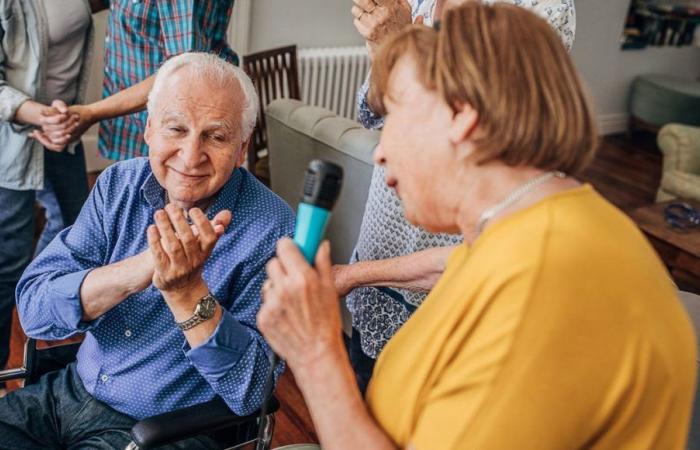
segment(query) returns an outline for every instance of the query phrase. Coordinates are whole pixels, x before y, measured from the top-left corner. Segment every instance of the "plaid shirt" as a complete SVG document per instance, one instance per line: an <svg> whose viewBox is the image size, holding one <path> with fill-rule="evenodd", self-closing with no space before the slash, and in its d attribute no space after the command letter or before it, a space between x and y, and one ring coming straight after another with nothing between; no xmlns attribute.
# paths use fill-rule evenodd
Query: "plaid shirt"
<svg viewBox="0 0 700 450"><path fill-rule="evenodd" d="M215 52L234 64L238 64L237 56L226 42L226 34L233 6L234 0L111 0L105 49L105 72L103 90L103 97L107 97L126 89L154 74L165 60L180 53L194 51ZM142 137L146 122L147 112L141 112L100 122L99 151L106 159L121 160L147 155L148 149Z"/></svg>

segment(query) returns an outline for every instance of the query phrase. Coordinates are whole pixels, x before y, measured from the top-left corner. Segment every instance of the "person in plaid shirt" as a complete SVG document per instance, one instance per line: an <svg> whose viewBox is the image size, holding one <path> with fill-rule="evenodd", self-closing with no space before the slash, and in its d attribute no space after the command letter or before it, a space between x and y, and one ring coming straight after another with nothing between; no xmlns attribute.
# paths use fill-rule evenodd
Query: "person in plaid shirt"
<svg viewBox="0 0 700 450"><path fill-rule="evenodd" d="M145 109L147 96L152 86L155 72L164 61L176 55L187 52L214 52L233 64L238 64L238 57L226 42L226 34L233 6L235 0L173 0L169 1L145 0L91 0L92 8L97 10L110 9L105 40L105 68L102 100L86 105L73 105L70 109L72 121L66 121L66 128L63 133L53 133L51 140L58 143L76 140L94 123L100 122L99 139L99 149L102 156L114 160L122 160L147 155L148 149L143 139L146 117Z"/></svg>

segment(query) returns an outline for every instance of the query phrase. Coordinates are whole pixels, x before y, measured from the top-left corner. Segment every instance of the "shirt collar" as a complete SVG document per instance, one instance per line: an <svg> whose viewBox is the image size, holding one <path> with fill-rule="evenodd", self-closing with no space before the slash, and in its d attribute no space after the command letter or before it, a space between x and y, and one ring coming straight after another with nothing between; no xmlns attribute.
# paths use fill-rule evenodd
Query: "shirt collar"
<svg viewBox="0 0 700 450"><path fill-rule="evenodd" d="M235 168L228 180L216 196L214 201L207 211L207 215L210 220L214 218L218 213L225 209L231 209L236 201L243 175L241 168ZM142 198L154 209L163 209L165 206L165 190L159 183L152 171L151 171L141 186L140 190Z"/></svg>

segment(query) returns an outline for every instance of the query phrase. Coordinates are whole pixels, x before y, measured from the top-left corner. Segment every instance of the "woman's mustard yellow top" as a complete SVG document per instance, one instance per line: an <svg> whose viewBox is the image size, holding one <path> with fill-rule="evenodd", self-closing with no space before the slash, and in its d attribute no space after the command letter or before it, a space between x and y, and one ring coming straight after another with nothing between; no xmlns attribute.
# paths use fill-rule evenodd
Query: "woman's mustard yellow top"
<svg viewBox="0 0 700 450"><path fill-rule="evenodd" d="M587 185L551 197L501 220L485 231L472 246L461 246L451 255L445 273L421 307L388 344L378 360L366 397L372 414L397 445L422 450L476 449L481 450L645 449L684 450L696 375L696 343L691 325L664 266L634 223Z"/></svg>

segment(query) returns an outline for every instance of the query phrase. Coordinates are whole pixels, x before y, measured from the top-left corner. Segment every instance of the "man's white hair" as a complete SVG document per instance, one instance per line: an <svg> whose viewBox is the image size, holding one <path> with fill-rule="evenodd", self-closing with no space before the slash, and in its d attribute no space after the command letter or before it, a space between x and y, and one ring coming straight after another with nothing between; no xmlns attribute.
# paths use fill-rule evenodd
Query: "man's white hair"
<svg viewBox="0 0 700 450"><path fill-rule="evenodd" d="M148 96L147 108L149 115L153 115L156 110L156 104L164 84L168 77L183 67L188 67L192 69L192 74L200 80L205 80L216 83L223 88L231 88L235 83L239 84L243 92L245 102L242 113L241 122L242 140L246 141L251 137L256 121L259 108L259 100L252 81L244 71L214 54L199 52L190 52L178 55L166 61L158 70L151 90Z"/></svg>

